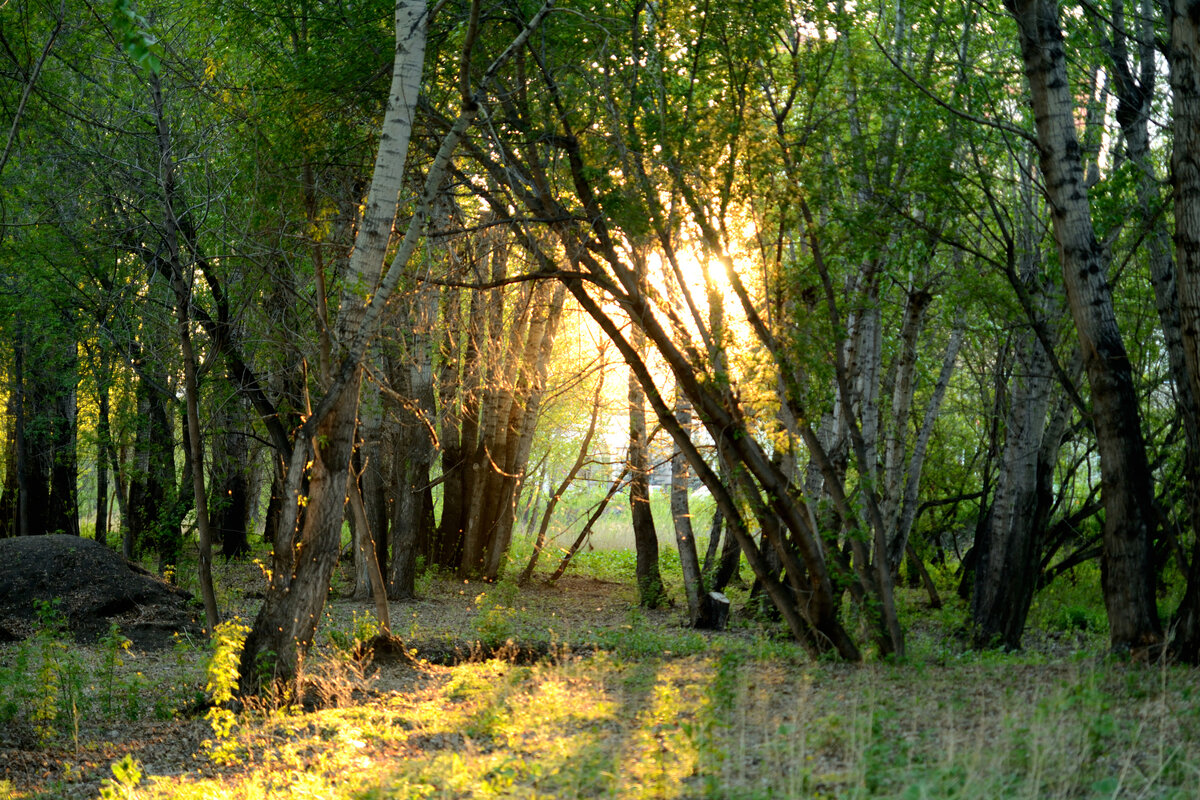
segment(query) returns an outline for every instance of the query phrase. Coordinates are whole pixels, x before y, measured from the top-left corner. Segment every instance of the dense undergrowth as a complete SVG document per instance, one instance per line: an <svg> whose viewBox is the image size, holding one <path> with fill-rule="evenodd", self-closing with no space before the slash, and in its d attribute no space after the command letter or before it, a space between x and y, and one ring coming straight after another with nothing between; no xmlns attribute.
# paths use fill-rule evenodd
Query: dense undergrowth
<svg viewBox="0 0 1200 800"><path fill-rule="evenodd" d="M375 631L367 606L334 599L307 671L306 703L230 709L203 702L230 685L236 627L225 629L217 647L181 640L172 651L152 655L130 652L117 631L94 648L69 643L53 608L45 608L38 636L0 651L0 798L264 798L286 796L341 799L486 797L937 798L1193 798L1200 781L1200 672L1175 665L1129 663L1107 657L1096 571L1086 566L1039 598L1024 653L967 651L950 575L938 575L948 607L932 612L923 593L905 588L899 598L909 635L909 659L899 664L872 659L862 666L809 661L762 616L738 613L729 632L708 635L680 627L682 609L637 609L626 552L581 552L573 573L555 588L467 583L430 572L421 579L421 602L393 605L393 622L419 661L363 658L363 644ZM226 608L253 611L254 567L230 565L220 575ZM456 663L434 664L419 658L451 644L459 648ZM663 562L674 597L681 597L677 567L669 556ZM746 606L745 588L733 590L736 607Z"/></svg>

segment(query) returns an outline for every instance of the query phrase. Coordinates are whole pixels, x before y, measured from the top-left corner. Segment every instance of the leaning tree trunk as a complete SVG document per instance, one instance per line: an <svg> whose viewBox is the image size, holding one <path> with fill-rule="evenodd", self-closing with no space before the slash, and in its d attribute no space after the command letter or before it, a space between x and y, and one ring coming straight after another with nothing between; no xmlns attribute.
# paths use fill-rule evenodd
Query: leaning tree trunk
<svg viewBox="0 0 1200 800"><path fill-rule="evenodd" d="M1031 327L1019 333L1004 428L1005 436L995 494L985 527L974 543L975 565L971 599L972 643L975 648L1000 646L1019 649L1028 611L1037 585L1042 531L1038 512L1043 440L1053 387L1049 359L1045 347ZM1015 205L1024 211L1016 217L1020 268L1012 271L1035 301L1027 311L1043 319L1050 308L1050 288L1038 285L1042 262L1039 252L1040 243L1032 210L1036 208L1030 162L1021 160L1021 186Z"/></svg>
<svg viewBox="0 0 1200 800"><path fill-rule="evenodd" d="M1017 24L1041 158L1041 166L1068 302L1082 351L1091 390L1094 428L1100 454L1102 498L1106 513L1103 538L1102 581L1113 649L1125 650L1159 646L1163 638L1155 601L1151 536L1153 525L1153 496L1132 369L1117 322L1107 278L1107 256L1095 236L1075 125L1075 116L1057 4L1046 0L1005 0Z"/></svg>
<svg viewBox="0 0 1200 800"><path fill-rule="evenodd" d="M339 552L347 478L354 442L361 374L360 353L347 352L342 362L349 375L338 374L339 391L322 399L323 416L311 438L296 440L290 470L299 470L304 456L311 454L311 470L303 527L294 543L295 555L291 574L274 573L263 604L242 650L239 688L253 694L263 676L290 681L296 677L303 656L311 642L322 611ZM395 7L396 54L393 66L391 89L370 188L352 254L344 269L335 341L366 349L357 339L371 332L362 330L368 311L377 316L383 309L364 304L363 294L373 292L379 285L404 176L409 137L420 84L425 50L427 9L421 0L399 0ZM299 498L289 497L285 500L293 505L284 519L294 519ZM289 474L288 483L296 487L299 476Z"/></svg>
<svg viewBox="0 0 1200 800"><path fill-rule="evenodd" d="M354 437L363 360L389 301L420 241L435 195L448 173L453 152L480 110L483 87L471 94L466 76L461 114L450 129L427 173L424 187L405 234L386 274L382 271L397 208L420 81L426 37L427 10L422 2L396 3L397 54L393 67L393 81L369 193L353 251L341 277L342 292L335 340L342 345L337 370L326 392L293 439L286 476L287 497L277 533L276 546L293 550L291 570L273 570L265 600L242 649L239 690L253 694L265 679L291 681L298 675L301 660L311 643L339 553L341 524ZM519 52L548 13L552 2L547 1L516 38L485 72L480 81L485 87L514 53ZM309 496L301 497L299 491L304 465L311 454ZM301 504L307 508L298 540L285 535L294 528ZM463 76L470 74L465 54Z"/></svg>
<svg viewBox="0 0 1200 800"><path fill-rule="evenodd" d="M697 551L689 501L691 476L686 456L677 448L671 460L671 492L670 503L689 614L689 623L692 627L704 629L722 627L728 612L728 601L715 598L706 590ZM675 402L677 422L685 430L691 430L691 407L685 395L677 389Z"/></svg>
<svg viewBox="0 0 1200 800"><path fill-rule="evenodd" d="M630 473L629 497L636 558L636 574L640 605L650 608L658 608L665 600L665 591L658 565L658 543L650 501L649 482L650 474L644 390L636 376L631 373L629 379L629 438L628 461ZM632 336L634 346L640 353L644 348L645 335L635 326Z"/></svg>

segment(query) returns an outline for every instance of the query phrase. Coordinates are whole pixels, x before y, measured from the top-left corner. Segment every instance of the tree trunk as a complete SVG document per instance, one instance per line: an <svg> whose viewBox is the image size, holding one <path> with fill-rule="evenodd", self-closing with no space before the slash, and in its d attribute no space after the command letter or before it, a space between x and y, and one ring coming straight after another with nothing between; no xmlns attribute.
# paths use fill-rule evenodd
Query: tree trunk
<svg viewBox="0 0 1200 800"><path fill-rule="evenodd" d="M21 409L17 433L18 449L19 511L22 535L57 533L79 535L77 493L76 429L77 423L77 375L78 361L75 342L63 340L64 332L52 330L44 338L35 342L24 342L18 337L21 362L17 368Z"/></svg>
<svg viewBox="0 0 1200 800"><path fill-rule="evenodd" d="M241 656L240 689L253 694L265 672L273 679L294 680L317 626L339 554L341 526L346 498L346 485L357 422L361 351L350 351L342 364L350 373L337 375L342 388L321 398L323 413L310 439L295 441L287 482L298 488L300 465L310 452L312 465L303 526L296 544L292 574L274 575ZM409 137L421 79L426 39L427 8L418 0L399 0L395 7L396 55L393 66L391 88L371 185L352 254L344 269L335 341L364 350L367 344L358 340L374 330L363 330L369 312L376 320L383 309L363 300L379 287L404 176ZM297 498L287 498L292 505L283 519L295 519ZM387 293L380 289L373 299L387 300Z"/></svg>
<svg viewBox="0 0 1200 800"><path fill-rule="evenodd" d="M690 473L685 455L677 449L673 455L671 464L672 474L670 503L689 614L690 627L703 629L720 627L724 623L726 615L719 612L704 584L696 547L689 502L690 488ZM691 408L685 396L677 390L676 399L676 419L685 430L691 430ZM720 611L727 611L727 600L725 605Z"/></svg>
<svg viewBox="0 0 1200 800"><path fill-rule="evenodd" d="M1188 663L1200 663L1200 450L1196 404L1200 394L1200 4L1192 0L1173 0L1168 7L1170 32L1167 53L1173 98L1174 146L1171 163L1171 179L1174 192L1175 250L1181 347L1184 357L1187 376L1186 391L1180 393L1180 411L1183 415L1189 448L1187 468L1189 481L1188 497L1194 539L1185 594L1175 615L1175 652ZM1189 410L1185 401L1193 403Z"/></svg>
<svg viewBox="0 0 1200 800"><path fill-rule="evenodd" d="M1011 649L1018 649L1036 584L1040 551L1040 532L1035 528L1039 451L1050 399L1051 379L1046 354L1032 331L1022 333L1006 425L1006 436L996 491L987 531L976 543L977 558L971 606L973 647L984 648L998 645Z"/></svg>
<svg viewBox="0 0 1200 800"><path fill-rule="evenodd" d="M1102 494L1105 511L1102 581L1113 648L1119 651L1158 647L1163 640L1153 591L1155 580L1150 546L1153 523L1153 495L1131 366L1116 319L1107 278L1107 257L1095 236L1075 125L1075 116L1057 4L1046 0L1005 0L1017 24L1041 158L1041 165L1070 310L1078 335L1091 390L1093 422L1100 455Z"/></svg>
<svg viewBox="0 0 1200 800"><path fill-rule="evenodd" d="M438 297L435 287L424 285L418 288L405 326L412 333L406 337L406 351L390 366L394 384L400 388L406 402L400 409L393 479L395 498L393 513L392 556L388 582L388 597L397 600L415 598L416 558L431 537L429 497L430 473L435 453L435 432L433 428L437 415L431 352L437 319Z"/></svg>
<svg viewBox="0 0 1200 800"><path fill-rule="evenodd" d="M898 513L892 538L889 543L889 564L893 570L897 570L902 556L895 550L906 551L910 546L909 538L916 518L921 477L928 445L956 364L957 356L965 335L965 321L961 317L954 325L944 354L942 367L932 395L925 410L922 422L908 459L905 481L899 499Z"/></svg>
<svg viewBox="0 0 1200 800"><path fill-rule="evenodd" d="M356 530L355 540L358 558L365 562L371 591L369 595L373 598L381 635L391 637L391 619L386 587L383 577L374 534L359 490L361 474L350 473L347 481L348 491L348 502Z"/></svg>
<svg viewBox="0 0 1200 800"><path fill-rule="evenodd" d="M649 479L650 475L644 391L639 380L631 373L629 377L629 439L628 462L630 474L629 491L632 525L636 555L636 575L640 605L649 608L657 608L665 602L665 591L658 565L659 558L658 543L650 501ZM644 347L645 335L635 326L633 333L633 345L640 353Z"/></svg>
<svg viewBox="0 0 1200 800"><path fill-rule="evenodd" d="M169 564L177 563L181 534L174 520L175 445L173 419L166 399L143 378L136 388L138 414L134 445L134 460L129 489L129 520L123 545L123 553L127 559L134 559L139 549L152 548L159 553L160 561Z"/></svg>
<svg viewBox="0 0 1200 800"><path fill-rule="evenodd" d="M363 507L362 522L356 512L350 518L354 540L354 584L350 594L354 600L365 600L372 596L373 588L371 576L372 570L386 567L386 560L381 561L375 542L381 537L388 537L388 516L382 474L385 470L382 441L384 422L383 401L379 387L374 382L367 382L362 388L359 406L358 443L350 480L358 484L347 492L352 504L356 495ZM377 371L380 366L378 357L370 356L375 363L374 367ZM369 547L366 537L369 533L370 538Z"/></svg>
<svg viewBox="0 0 1200 800"><path fill-rule="evenodd" d="M509 548L516 519L516 507L528 473L528 462L546 388L554 342L565 305L565 287L559 283L538 285L534 295L536 305L519 366L520 372L509 422L510 434L504 466L505 486L497 513L496 533L489 545L486 575L491 581L496 579Z"/></svg>
<svg viewBox="0 0 1200 800"><path fill-rule="evenodd" d="M94 540L107 547L108 543L108 518L109 484L108 461L107 454L111 444L110 410L109 403L109 387L103 384L98 391L98 410L96 460L97 489Z"/></svg>
<svg viewBox="0 0 1200 800"><path fill-rule="evenodd" d="M249 554L249 534L253 473L254 465L249 444L252 431L242 399L230 391L212 404L209 415L212 430L210 454L211 459L208 510L210 526L214 542L220 544L222 554L226 559L239 558Z"/></svg>

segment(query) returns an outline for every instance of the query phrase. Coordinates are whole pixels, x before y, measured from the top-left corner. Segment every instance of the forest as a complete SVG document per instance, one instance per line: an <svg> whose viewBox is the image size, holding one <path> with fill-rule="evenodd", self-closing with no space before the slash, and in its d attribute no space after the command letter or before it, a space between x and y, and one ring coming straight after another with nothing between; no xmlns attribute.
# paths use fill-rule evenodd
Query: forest
<svg viewBox="0 0 1200 800"><path fill-rule="evenodd" d="M51 533L91 540L193 597L195 621L159 650L143 650L110 603L111 630L85 637L68 602L21 596L27 625L0 629L0 797L268 797L306 787L315 797L1192 797L1200 764L1200 138L1200 3L1195 0L833 0L394 0L10 0L0 5L0 545Z"/></svg>

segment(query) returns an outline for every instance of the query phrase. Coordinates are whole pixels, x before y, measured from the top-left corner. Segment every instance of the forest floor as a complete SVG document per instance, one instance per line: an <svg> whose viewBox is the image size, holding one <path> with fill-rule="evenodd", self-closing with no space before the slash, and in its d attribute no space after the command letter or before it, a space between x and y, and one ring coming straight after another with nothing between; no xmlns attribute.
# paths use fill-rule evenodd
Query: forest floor
<svg viewBox="0 0 1200 800"><path fill-rule="evenodd" d="M247 798L598 797L1195 798L1200 784L1200 671L1179 666L1134 664L1106 658L1093 610L1057 597L1055 606L1035 610L1027 651L1015 654L968 651L955 632L963 607L931 611L923 594L901 590L910 654L899 664L872 659L862 666L812 661L767 623L737 612L728 632L702 633L682 628L683 609L640 610L622 556L598 555L554 586L475 583L425 576L416 602L391 604L393 628L417 658L356 659L354 644L371 634L371 605L333 597L308 672L321 709L262 708L243 711L228 736L216 737L204 711L208 646L182 638L173 649L136 653L113 643L85 647L46 637L0 646L0 798ZM231 564L218 570L223 606L250 618L262 587L253 567Z"/></svg>

